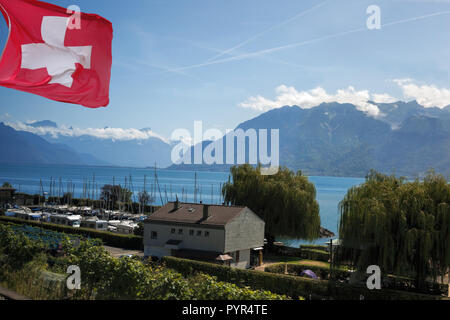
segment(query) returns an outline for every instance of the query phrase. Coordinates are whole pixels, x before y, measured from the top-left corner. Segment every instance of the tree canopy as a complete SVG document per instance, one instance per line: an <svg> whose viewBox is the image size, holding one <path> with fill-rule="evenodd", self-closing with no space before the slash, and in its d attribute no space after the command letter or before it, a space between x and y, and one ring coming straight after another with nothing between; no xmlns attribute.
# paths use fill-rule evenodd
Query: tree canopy
<svg viewBox="0 0 450 320"><path fill-rule="evenodd" d="M450 265L450 186L447 179L430 171L425 179L409 182L405 179L392 176L388 176L372 171L366 178L366 183L350 189L340 204L341 217L340 222L340 233L343 249L348 254L339 259L348 259L355 265L364 268L370 265L377 265L386 272L391 272L415 277L419 288L423 285L428 276L435 280L446 273Z"/></svg>
<svg viewBox="0 0 450 320"><path fill-rule="evenodd" d="M231 168L232 180L225 184L222 191L225 200L228 204L247 206L264 220L266 224L266 234L270 237L292 237L313 240L318 238L321 224L319 212L319 205L316 199L316 190L314 185L309 181L307 177L302 175L301 171L295 173L286 168L281 168L277 174L267 176L261 175L260 167L255 167L248 165L237 166Z"/></svg>
<svg viewBox="0 0 450 320"><path fill-rule="evenodd" d="M138 193L138 200L141 205L141 206L145 206L154 202L154 198L145 190L144 190Z"/></svg>
<svg viewBox="0 0 450 320"><path fill-rule="evenodd" d="M11 183L7 182L4 182L2 186L2 188L12 188L12 187Z"/></svg>
<svg viewBox="0 0 450 320"><path fill-rule="evenodd" d="M109 203L112 203L113 205L118 201L120 201L126 203L131 202L131 200L132 192L129 190L120 186L121 185L104 185L101 190L101 192L100 199Z"/></svg>

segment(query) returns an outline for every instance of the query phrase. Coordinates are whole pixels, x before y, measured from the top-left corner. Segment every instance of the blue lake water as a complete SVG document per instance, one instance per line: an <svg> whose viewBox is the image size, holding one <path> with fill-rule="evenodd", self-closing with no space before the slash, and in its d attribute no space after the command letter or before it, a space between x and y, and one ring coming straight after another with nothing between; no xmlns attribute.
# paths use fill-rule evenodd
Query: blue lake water
<svg viewBox="0 0 450 320"><path fill-rule="evenodd" d="M128 188L134 192L134 201L136 201L137 193L143 190L145 180L145 189L155 197L155 204L161 204L161 198L163 202L175 200L176 194L181 201L194 202L195 171L177 171L160 169L156 169L157 183L155 183L155 169L107 167L70 166L30 166L0 165L0 184L6 181L10 182L20 192L39 194L41 182L44 192L50 193L50 185L53 180L52 195L68 191L68 182L75 188L75 197L81 197L83 193L83 185L89 188L89 194L98 197L101 187L105 184L119 184ZM338 205L350 187L364 183L363 178L321 177L308 177L316 185L317 193L317 199L319 203L322 226L337 234L339 217L338 210ZM221 185L228 180L230 174L223 172L197 172L197 202L220 204L223 200L220 193ZM278 239L289 245L297 247L305 241L293 239ZM326 240L319 240L315 243L322 243Z"/></svg>

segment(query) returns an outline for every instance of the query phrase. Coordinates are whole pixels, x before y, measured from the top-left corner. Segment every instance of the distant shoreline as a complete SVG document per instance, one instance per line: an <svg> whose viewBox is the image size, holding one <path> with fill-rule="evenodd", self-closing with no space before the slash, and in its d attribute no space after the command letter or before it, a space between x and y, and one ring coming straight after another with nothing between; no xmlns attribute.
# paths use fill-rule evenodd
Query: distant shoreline
<svg viewBox="0 0 450 320"><path fill-rule="evenodd" d="M45 168L54 167L69 167L92 168L119 169L147 170L155 170L155 167L150 166L144 167L123 166L105 165L95 165L73 164L28 164L6 163L1 163L0 166L5 166L28 167L47 167ZM203 169L191 170L184 168L176 169L171 166L165 168L161 167L156 167L156 170L163 170L177 172L194 172L201 173L199 172L220 173L229 173L229 169L227 170L219 170L215 169L207 170ZM338 175L316 174L307 174L302 169L302 173L306 176L311 177L322 177L345 178L355 178L364 179L365 177L354 175ZM292 171L298 171L297 169ZM409 179L411 177L405 177Z"/></svg>
<svg viewBox="0 0 450 320"><path fill-rule="evenodd" d="M68 167L91 168L114 169L124 169L141 170L145 170L154 171L155 167L148 166L146 167L121 166L107 165L95 165L73 164L24 164L4 163L0 163L0 166L28 167L43 167L47 168L56 167ZM156 167L156 170L165 171L177 172L194 173L202 173L200 172L209 173L229 173L229 170L213 170L215 169L207 170L203 169L193 170L195 169L190 170L186 168L179 168L181 169L174 168L173 169L173 165L165 168L160 167ZM365 179L365 176L351 175L332 175L313 173L309 174L305 171L301 170L303 175L310 178L319 177L342 178L346 178ZM408 180L413 181L417 178L422 179L425 173L420 173L422 174L414 176L402 175L398 175L394 173L394 175L398 177L402 177ZM388 173L380 172L387 175L392 175ZM297 170L289 169L296 172Z"/></svg>

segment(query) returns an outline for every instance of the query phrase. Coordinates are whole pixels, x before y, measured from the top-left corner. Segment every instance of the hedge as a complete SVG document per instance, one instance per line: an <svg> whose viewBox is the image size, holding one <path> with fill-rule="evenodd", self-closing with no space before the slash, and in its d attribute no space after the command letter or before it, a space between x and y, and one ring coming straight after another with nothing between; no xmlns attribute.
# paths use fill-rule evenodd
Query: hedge
<svg viewBox="0 0 450 320"><path fill-rule="evenodd" d="M275 293L287 295L295 299L303 297L307 297L311 296L317 298L325 297L327 293L327 282L291 276L277 275L260 271L244 270L211 263L190 260L172 257L164 257L162 260L166 267L174 269L182 274L186 276L192 275L198 272L209 274L217 277L219 281L230 282L240 286L247 286L257 290L267 290Z"/></svg>
<svg viewBox="0 0 450 320"><path fill-rule="evenodd" d="M298 248L283 246L275 246L273 249L275 253L282 256L297 257L304 259L321 261L328 262L330 255L326 250L326 246L314 245L303 245Z"/></svg>
<svg viewBox="0 0 450 320"><path fill-rule="evenodd" d="M298 276L305 270L311 270L322 279L328 279L330 269L328 268L318 266L304 265L296 263L281 263L272 265L265 268L265 272L280 274L285 274L286 270L289 275ZM396 290L400 292L406 292L415 294L415 292L409 291L413 280L404 279L393 275L388 275L389 283L389 289L393 291ZM351 276L350 272L341 268L333 268L333 280L338 281L346 280ZM432 291L428 292L428 294L441 294L448 295L448 286L441 284L430 284L430 287L434 287Z"/></svg>
<svg viewBox="0 0 450 320"><path fill-rule="evenodd" d="M164 257L162 260L168 268L172 268L184 275L187 276L200 272L215 276L221 281L231 282L241 286L248 286L254 289L263 290L268 290L275 293L284 294L294 298L305 297L309 299L319 299L324 298L344 300L359 300L363 295L366 300L438 300L442 297L392 290L369 290L364 287L355 287L344 283L310 279L296 276L278 274L259 271L237 269L215 264L172 257Z"/></svg>
<svg viewBox="0 0 450 320"><path fill-rule="evenodd" d="M328 262L330 258L330 254L329 253L322 250L312 249L306 249L302 248L301 251L300 257L303 259L319 261Z"/></svg>
<svg viewBox="0 0 450 320"><path fill-rule="evenodd" d="M284 274L286 270L289 275L300 276L303 271L307 270L311 270L322 279L327 279L331 269L318 266L302 265L303 264L291 263L286 264L284 263L277 264L271 265L265 268L265 271L273 273ZM347 271L334 268L333 271L333 279L338 280L343 280L350 276L350 273Z"/></svg>
<svg viewBox="0 0 450 320"><path fill-rule="evenodd" d="M320 250L325 252L329 252L328 251L329 246L323 245L300 245L300 249L307 249Z"/></svg>
<svg viewBox="0 0 450 320"><path fill-rule="evenodd" d="M4 222L8 223L25 224L36 227L40 227L46 229L65 233L70 234L74 234L81 235L88 238L94 238L101 239L105 245L126 249L133 250L142 250L143 246L143 237L139 236L131 235L123 235L111 233L112 232L98 231L93 229L83 228L75 228L68 226L59 225L34 221L29 221L16 218L8 217L4 216L0 216L0 222Z"/></svg>

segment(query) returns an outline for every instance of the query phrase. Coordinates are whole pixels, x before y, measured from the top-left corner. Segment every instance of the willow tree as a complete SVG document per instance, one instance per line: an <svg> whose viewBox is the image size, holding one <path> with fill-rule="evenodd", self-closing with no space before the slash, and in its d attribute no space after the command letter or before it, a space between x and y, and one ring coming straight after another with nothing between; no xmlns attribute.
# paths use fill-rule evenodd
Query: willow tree
<svg viewBox="0 0 450 320"><path fill-rule="evenodd" d="M436 281L439 276L443 277L450 266L450 187L448 180L432 171L427 174L426 179L409 182L404 179L393 176L388 176L372 171L367 177L365 183L349 190L347 194L340 204L340 236L344 254L339 258L349 260L362 271L370 265L378 265L385 272L411 276L415 278L417 288L422 288L429 277Z"/></svg>
<svg viewBox="0 0 450 320"><path fill-rule="evenodd" d="M280 237L301 238L308 240L318 239L320 228L319 206L316 200L316 191L315 187L300 171L295 173L286 168L281 168L277 174L268 176L262 175L259 167L255 168L249 165L243 165L231 168L232 180L229 180L224 186L222 192L226 203L234 205L240 205L248 207L262 218L266 224L266 236L269 240L273 240L276 236Z"/></svg>

